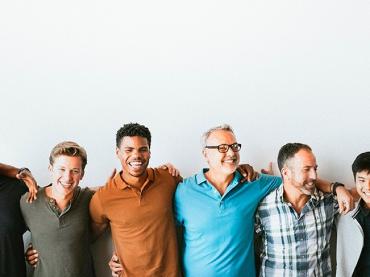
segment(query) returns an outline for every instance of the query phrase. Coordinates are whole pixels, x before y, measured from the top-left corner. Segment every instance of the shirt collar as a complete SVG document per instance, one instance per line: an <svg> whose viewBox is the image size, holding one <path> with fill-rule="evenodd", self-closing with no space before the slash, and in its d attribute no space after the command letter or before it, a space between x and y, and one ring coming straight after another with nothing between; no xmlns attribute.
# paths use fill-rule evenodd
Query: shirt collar
<svg viewBox="0 0 370 277"><path fill-rule="evenodd" d="M365 202L361 199L359 206L360 211L365 217L369 215L370 211L370 209L366 206Z"/></svg>
<svg viewBox="0 0 370 277"><path fill-rule="evenodd" d="M205 173L210 169L206 168L203 168L201 171L196 174L196 183L197 185L201 185L203 183L207 182L207 180L205 176ZM242 179L242 175L237 171L235 171L234 177L232 181L229 186L233 186L238 184L241 180Z"/></svg>
<svg viewBox="0 0 370 277"><path fill-rule="evenodd" d="M118 189L122 189L130 188L131 186L125 182L121 176L121 174L123 171L122 170L114 176L112 181ZM148 175L147 178L146 183L149 179L150 182L154 181L154 172L152 168L147 168L146 170Z"/></svg>
<svg viewBox="0 0 370 277"><path fill-rule="evenodd" d="M315 187L314 191L309 200L309 202L311 202L316 206L319 202L319 201L323 199L324 195L323 192L322 192L316 188ZM284 193L283 195L284 190L284 186L283 184L279 186L277 190L277 195L278 195L281 202L287 202L284 198Z"/></svg>

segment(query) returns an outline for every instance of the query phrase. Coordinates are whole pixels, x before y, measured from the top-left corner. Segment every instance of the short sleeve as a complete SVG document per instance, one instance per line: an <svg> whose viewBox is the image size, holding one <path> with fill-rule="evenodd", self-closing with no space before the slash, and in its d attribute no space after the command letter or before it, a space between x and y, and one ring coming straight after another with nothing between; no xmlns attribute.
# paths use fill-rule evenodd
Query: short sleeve
<svg viewBox="0 0 370 277"><path fill-rule="evenodd" d="M179 183L175 192L174 203L173 202L174 209L174 213L175 217L176 225L179 226L183 225L183 221L182 210L181 205L182 207L181 199L182 201L181 193L182 195L182 186L184 186L184 183L182 182L180 183Z"/></svg>
<svg viewBox="0 0 370 277"><path fill-rule="evenodd" d="M100 191L97 191L92 197L89 206L90 215L92 222L98 223L99 224L103 224L107 222L108 220L105 214L104 215L104 210L102 204L100 200Z"/></svg>
<svg viewBox="0 0 370 277"><path fill-rule="evenodd" d="M260 178L256 181L259 181L261 193L262 193L261 198L262 199L266 196L271 192L277 188L282 184L282 178L277 176L273 176L264 174L261 174Z"/></svg>

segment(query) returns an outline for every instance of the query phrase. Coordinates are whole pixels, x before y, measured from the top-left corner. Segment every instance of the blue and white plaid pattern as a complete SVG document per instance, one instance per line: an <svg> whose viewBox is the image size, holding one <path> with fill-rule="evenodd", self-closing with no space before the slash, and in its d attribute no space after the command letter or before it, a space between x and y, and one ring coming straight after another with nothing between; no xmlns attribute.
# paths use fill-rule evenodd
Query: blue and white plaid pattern
<svg viewBox="0 0 370 277"><path fill-rule="evenodd" d="M261 258L262 262L260 276L285 276L296 277L311 276L331 276L331 267L329 245L332 227L334 223L335 217L338 213L338 203L332 194L325 194L320 191L316 190L304 207L298 215L291 205L283 199L283 184L280 187L273 191L261 201L256 214L257 226L257 231L262 232L262 251Z"/></svg>

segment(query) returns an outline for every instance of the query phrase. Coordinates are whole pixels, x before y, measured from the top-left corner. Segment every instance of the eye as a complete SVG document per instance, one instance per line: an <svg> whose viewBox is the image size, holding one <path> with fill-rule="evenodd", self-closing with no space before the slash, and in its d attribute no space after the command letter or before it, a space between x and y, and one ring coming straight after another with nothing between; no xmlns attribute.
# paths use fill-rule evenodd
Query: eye
<svg viewBox="0 0 370 277"><path fill-rule="evenodd" d="M149 149L146 147L142 147L144 148L140 148L139 150L142 154L143 153L149 152Z"/></svg>
<svg viewBox="0 0 370 277"><path fill-rule="evenodd" d="M81 174L80 173L80 171L78 170L74 170L71 172L75 175Z"/></svg>

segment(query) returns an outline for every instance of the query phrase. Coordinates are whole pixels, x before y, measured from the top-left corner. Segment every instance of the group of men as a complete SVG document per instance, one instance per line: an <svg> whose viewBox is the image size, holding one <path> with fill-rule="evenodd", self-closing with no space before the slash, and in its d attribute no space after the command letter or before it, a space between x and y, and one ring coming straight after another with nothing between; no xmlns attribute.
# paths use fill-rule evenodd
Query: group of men
<svg viewBox="0 0 370 277"><path fill-rule="evenodd" d="M77 144L68 141L57 145L50 156L51 185L42 188L38 193L38 197L32 204L26 203L26 195L21 198L21 209L27 226L31 232L34 250L29 251L28 258L36 266L34 276L93 276L88 245L92 237L97 237L110 225L115 251L110 264L113 276L213 276L255 276L258 271L260 276L328 276L332 274L329 243L333 226L338 220L337 276L370 276L370 215L370 152L363 153L357 157L352 167L358 195L361 197L354 210L344 216L338 216L339 212L348 213L354 206L352 194L340 183L331 183L317 178L317 162L309 145L298 143L288 143L279 150L278 165L282 178L248 171L248 180L238 171L241 145L237 140L231 126L224 125L209 129L203 136L203 155L209 167L184 180L171 168L149 168L151 138L150 131L145 126L132 122L119 129L116 136L116 153L123 168L94 194L90 189L80 189L78 185L83 176L87 160L86 151ZM254 242L255 230L262 236L261 265L256 269Z"/></svg>

